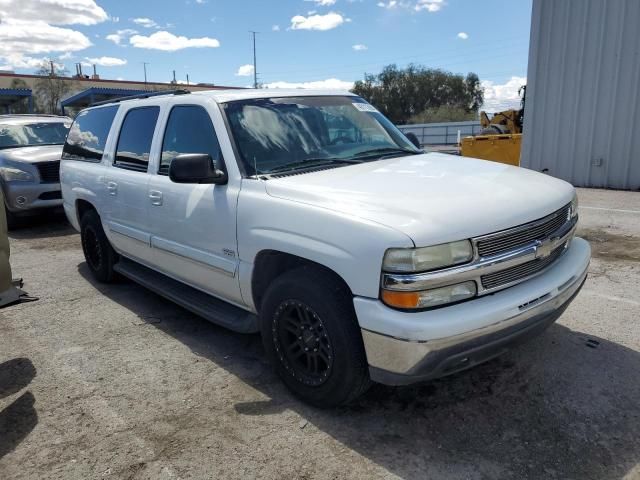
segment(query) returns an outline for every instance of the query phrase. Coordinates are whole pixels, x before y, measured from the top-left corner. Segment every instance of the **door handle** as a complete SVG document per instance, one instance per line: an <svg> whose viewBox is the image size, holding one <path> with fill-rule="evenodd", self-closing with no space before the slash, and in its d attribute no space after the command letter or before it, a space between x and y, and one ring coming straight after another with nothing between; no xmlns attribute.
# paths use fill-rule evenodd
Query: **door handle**
<svg viewBox="0 0 640 480"><path fill-rule="evenodd" d="M156 190L152 190L150 191L149 192L149 198L152 204L158 206L162 205L163 197L162 192Z"/></svg>
<svg viewBox="0 0 640 480"><path fill-rule="evenodd" d="M110 195L114 195L114 197L117 193L117 187L118 187L117 183L111 181L107 183L107 189Z"/></svg>

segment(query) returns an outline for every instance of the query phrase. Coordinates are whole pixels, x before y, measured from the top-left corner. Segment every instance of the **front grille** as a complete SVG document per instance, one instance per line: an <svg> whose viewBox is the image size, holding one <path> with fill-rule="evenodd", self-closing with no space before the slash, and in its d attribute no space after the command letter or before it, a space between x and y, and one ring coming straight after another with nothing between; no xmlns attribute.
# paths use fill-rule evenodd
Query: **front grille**
<svg viewBox="0 0 640 480"><path fill-rule="evenodd" d="M41 183L59 183L60 179L60 161L50 161L48 162L41 162L35 164L38 169L41 180Z"/></svg>
<svg viewBox="0 0 640 480"><path fill-rule="evenodd" d="M513 283L519 280L524 279L540 272L559 258L565 250L566 242L552 251L550 255L544 258L539 258L507 269L482 276L481 281L484 289L492 289Z"/></svg>
<svg viewBox="0 0 640 480"><path fill-rule="evenodd" d="M476 243L478 253L480 257L486 257L506 252L528 244L536 240L541 240L547 238L565 224L568 220L570 204L567 205L555 212L542 219L507 230L504 234L497 233L487 238L478 240Z"/></svg>

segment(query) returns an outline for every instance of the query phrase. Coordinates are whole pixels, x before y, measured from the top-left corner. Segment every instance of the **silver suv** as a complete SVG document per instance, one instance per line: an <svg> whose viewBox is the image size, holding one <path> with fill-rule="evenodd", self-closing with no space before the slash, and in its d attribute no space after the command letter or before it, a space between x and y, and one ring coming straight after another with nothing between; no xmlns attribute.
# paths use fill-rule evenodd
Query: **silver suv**
<svg viewBox="0 0 640 480"><path fill-rule="evenodd" d="M60 207L62 203L59 170L62 148L72 120L67 117L48 115L0 115L0 185L4 194L8 225L9 229L14 228L21 217L33 214L48 208Z"/></svg>

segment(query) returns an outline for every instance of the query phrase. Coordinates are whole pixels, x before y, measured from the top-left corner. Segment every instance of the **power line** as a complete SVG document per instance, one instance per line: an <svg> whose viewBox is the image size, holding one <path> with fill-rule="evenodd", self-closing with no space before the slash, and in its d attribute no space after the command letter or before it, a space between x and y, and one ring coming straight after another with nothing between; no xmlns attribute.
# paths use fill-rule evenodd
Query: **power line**
<svg viewBox="0 0 640 480"><path fill-rule="evenodd" d="M353 68L341 69L332 69L328 68L324 71L329 71L331 75L353 74L354 73L362 74L363 73L361 69L357 67L351 67ZM483 56L474 55L474 58L480 60L489 60L502 58L510 55L516 52L512 51L503 51L498 54ZM465 65L469 63L469 58L463 56L463 59L452 62L439 63L435 68L447 68L459 65ZM308 81L317 80L319 74L308 74L300 76L296 76L294 81ZM384 64L377 64L379 68L384 67ZM454 55L447 58L456 58ZM276 77L273 75L270 79Z"/></svg>
<svg viewBox="0 0 640 480"><path fill-rule="evenodd" d="M437 51L438 55L426 54L422 53L383 59L373 60L369 62L357 63L348 63L329 65L325 67L316 67L304 70L308 72L315 71L322 71L330 68L341 67L355 67L376 66L382 64L395 63L400 60L415 59L425 59L429 61L459 57L472 57L477 58L476 50L481 53L486 51L486 47L491 46L495 46L495 42L491 43L480 43L474 44L472 49L462 52L457 49L443 50ZM279 75L291 73L299 73L300 69L295 70L273 71L261 72L265 75ZM528 40L524 41L523 40L510 42L508 38L500 41L512 47L524 43L528 44Z"/></svg>

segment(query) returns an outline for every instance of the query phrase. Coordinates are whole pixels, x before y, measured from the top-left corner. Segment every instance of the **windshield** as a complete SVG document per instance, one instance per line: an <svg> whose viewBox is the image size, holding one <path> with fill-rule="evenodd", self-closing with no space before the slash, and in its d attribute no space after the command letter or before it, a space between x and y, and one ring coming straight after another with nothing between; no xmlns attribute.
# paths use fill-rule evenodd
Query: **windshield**
<svg viewBox="0 0 640 480"><path fill-rule="evenodd" d="M69 124L58 122L54 123L42 123L11 125L0 125L0 149L44 145L63 145L69 128Z"/></svg>
<svg viewBox="0 0 640 480"><path fill-rule="evenodd" d="M289 97L245 100L226 103L224 109L246 172L257 175L334 164L369 161L392 155L402 155L420 153L395 126L374 108L359 97L339 96L317 97Z"/></svg>

